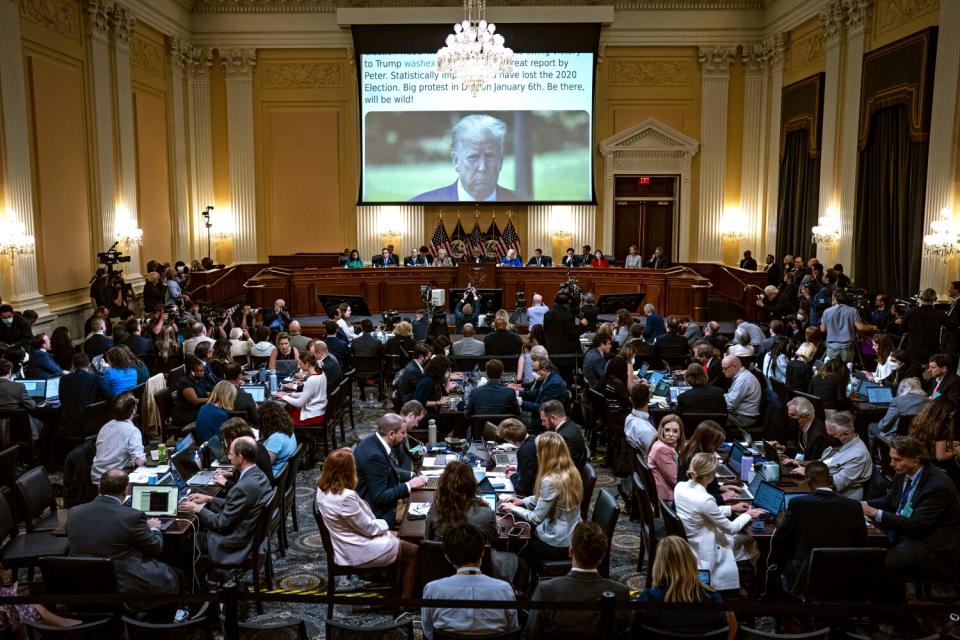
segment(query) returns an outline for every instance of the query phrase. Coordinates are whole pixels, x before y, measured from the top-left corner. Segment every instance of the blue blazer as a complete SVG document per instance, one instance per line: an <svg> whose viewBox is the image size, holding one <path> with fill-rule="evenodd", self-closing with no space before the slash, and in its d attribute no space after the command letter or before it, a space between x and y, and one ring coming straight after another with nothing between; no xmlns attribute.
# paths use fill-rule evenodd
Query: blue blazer
<svg viewBox="0 0 960 640"><path fill-rule="evenodd" d="M133 367L129 367L124 369L109 368L105 369L101 383L104 389L111 398L115 397L137 386L137 370Z"/></svg>
<svg viewBox="0 0 960 640"><path fill-rule="evenodd" d="M451 185L422 193L410 199L410 202L459 202L459 196L457 186L458 181L454 181ZM517 201L518 199L516 192L502 187L498 185L496 189L496 201Z"/></svg>
<svg viewBox="0 0 960 640"><path fill-rule="evenodd" d="M652 342L661 336L666 334L666 330L664 321L662 317L656 313L652 313L646 317L646 322L643 336L648 342Z"/></svg>
<svg viewBox="0 0 960 640"><path fill-rule="evenodd" d="M385 520L391 528L395 521L395 512L398 501L409 496L407 485L401 482L397 468L391 460L376 434L372 434L360 441L354 448L354 452L358 474L357 494L369 504L376 517Z"/></svg>
<svg viewBox="0 0 960 640"><path fill-rule="evenodd" d="M30 350L30 358L26 367L25 374L27 379L48 379L62 375L62 369L48 352L42 349Z"/></svg>
<svg viewBox="0 0 960 640"><path fill-rule="evenodd" d="M501 261L501 266L523 267L523 261L519 258L509 259L505 257Z"/></svg>
<svg viewBox="0 0 960 640"><path fill-rule="evenodd" d="M476 414L508 414L519 415L519 408L517 404L516 393L500 381L488 381L485 385L475 388L471 393L465 408L465 415L469 417Z"/></svg>
<svg viewBox="0 0 960 640"><path fill-rule="evenodd" d="M524 400L522 404L522 409L531 412L531 423L529 433L538 434L544 431L539 414L539 407L545 402L549 400L558 400L562 402L566 401L567 388L563 379L556 371L552 371L538 388L536 396L532 401Z"/></svg>

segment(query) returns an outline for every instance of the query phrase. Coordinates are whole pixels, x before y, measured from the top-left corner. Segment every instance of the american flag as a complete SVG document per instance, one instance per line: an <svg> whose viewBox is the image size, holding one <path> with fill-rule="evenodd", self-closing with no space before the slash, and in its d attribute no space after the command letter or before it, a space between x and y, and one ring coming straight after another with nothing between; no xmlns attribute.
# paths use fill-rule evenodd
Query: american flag
<svg viewBox="0 0 960 640"><path fill-rule="evenodd" d="M489 253L496 256L499 262L505 255L506 251L503 247L501 240L501 233L497 224L494 219L487 231L488 245L493 249Z"/></svg>
<svg viewBox="0 0 960 640"><path fill-rule="evenodd" d="M501 251L501 247L503 247L501 257L506 254L509 249L514 249L519 256L521 252L520 238L512 222L512 219L508 219L508 223L504 228L503 232L497 244L497 250L499 255Z"/></svg>
<svg viewBox="0 0 960 640"><path fill-rule="evenodd" d="M445 249L448 256L452 256L451 242L442 219L439 219L435 230L432 235L430 250L432 255L436 256L441 248Z"/></svg>
<svg viewBox="0 0 960 640"><path fill-rule="evenodd" d="M485 255L486 251L485 240L484 235L479 226L478 220L475 219L475 223L469 235L469 246L473 255Z"/></svg>

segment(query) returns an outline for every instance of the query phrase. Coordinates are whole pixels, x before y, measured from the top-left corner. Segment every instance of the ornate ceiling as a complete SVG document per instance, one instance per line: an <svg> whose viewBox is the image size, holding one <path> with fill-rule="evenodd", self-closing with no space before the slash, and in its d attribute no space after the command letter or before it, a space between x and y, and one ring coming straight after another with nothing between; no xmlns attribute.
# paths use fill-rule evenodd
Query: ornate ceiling
<svg viewBox="0 0 960 640"><path fill-rule="evenodd" d="M340 8L425 8L462 6L462 0L440 0L427 3L422 0L177 0L182 4L187 5L193 13L314 13L333 12ZM772 0L489 0L488 5L495 6L536 7L541 6L613 6L619 10L685 10L764 9Z"/></svg>

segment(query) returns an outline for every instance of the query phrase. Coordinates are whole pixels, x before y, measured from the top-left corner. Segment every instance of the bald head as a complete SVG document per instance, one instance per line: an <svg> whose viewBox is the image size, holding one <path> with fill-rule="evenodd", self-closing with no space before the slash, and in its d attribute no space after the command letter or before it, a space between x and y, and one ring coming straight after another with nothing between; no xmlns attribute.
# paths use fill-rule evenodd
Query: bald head
<svg viewBox="0 0 960 640"><path fill-rule="evenodd" d="M99 487L99 494L113 496L122 499L126 492L129 482L128 474L123 469L112 469L104 473L100 480Z"/></svg>
<svg viewBox="0 0 960 640"><path fill-rule="evenodd" d="M542 305L543 300L542 295L534 293L533 298L532 298L534 306L538 306Z"/></svg>
<svg viewBox="0 0 960 640"><path fill-rule="evenodd" d="M288 328L288 332L292 335L300 335L302 330L300 324L296 319L289 324Z"/></svg>
<svg viewBox="0 0 960 640"><path fill-rule="evenodd" d="M398 440L397 433L403 430L403 419L400 415L393 413L386 413L378 421L377 425L378 429L378 434L391 445L396 444L393 440Z"/></svg>
<svg viewBox="0 0 960 640"><path fill-rule="evenodd" d="M462 335L465 337L473 337L475 334L475 330L474 326L470 323L464 323L462 330Z"/></svg>
<svg viewBox="0 0 960 640"><path fill-rule="evenodd" d="M721 363L724 375L728 378L734 377L742 368L741 362L738 356L732 355L728 355L723 358Z"/></svg>

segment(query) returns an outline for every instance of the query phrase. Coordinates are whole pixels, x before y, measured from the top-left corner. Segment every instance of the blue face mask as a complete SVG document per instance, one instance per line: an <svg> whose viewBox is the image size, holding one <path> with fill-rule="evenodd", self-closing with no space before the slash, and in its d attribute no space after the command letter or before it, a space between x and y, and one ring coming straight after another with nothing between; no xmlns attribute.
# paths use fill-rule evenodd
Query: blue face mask
<svg viewBox="0 0 960 640"><path fill-rule="evenodd" d="M7 325L12 325L13 321L13 317L11 316L11 317L2 319L3 323Z"/></svg>

